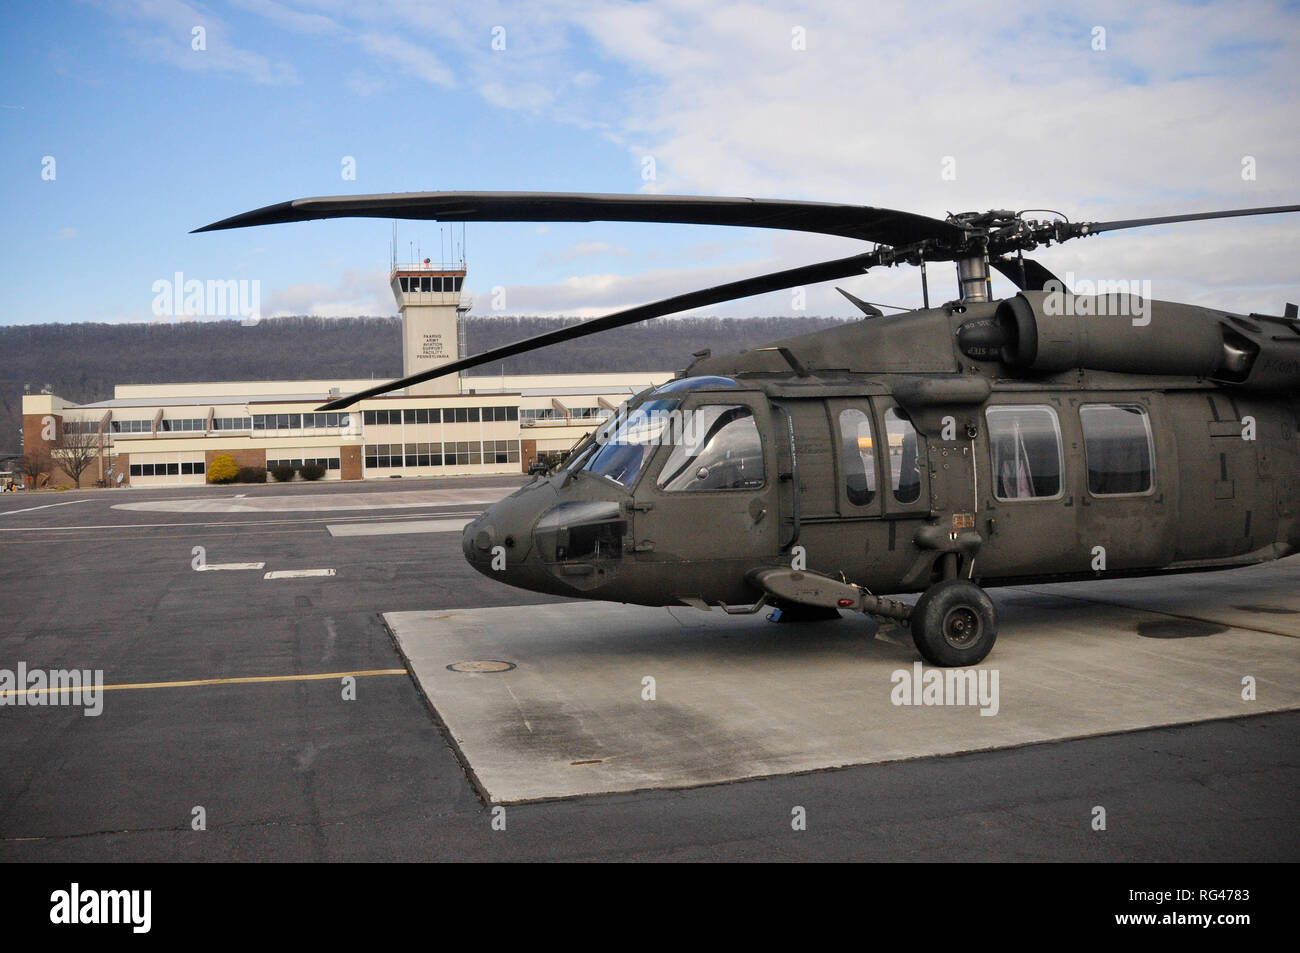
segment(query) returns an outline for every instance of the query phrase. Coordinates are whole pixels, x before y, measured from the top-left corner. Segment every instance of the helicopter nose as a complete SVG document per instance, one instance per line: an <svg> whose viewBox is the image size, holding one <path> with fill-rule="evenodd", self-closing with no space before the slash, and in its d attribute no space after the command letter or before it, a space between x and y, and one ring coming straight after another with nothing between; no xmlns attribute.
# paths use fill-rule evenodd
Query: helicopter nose
<svg viewBox="0 0 1300 953"><path fill-rule="evenodd" d="M467 561L477 570L500 579L524 563L532 547L531 540L532 529L538 514L554 502L555 492L546 486L529 487L494 504L464 528L462 535L462 551Z"/></svg>
<svg viewBox="0 0 1300 953"><path fill-rule="evenodd" d="M485 513L467 525L462 534L462 550L467 560L474 565L491 559L493 547L497 545L497 535L495 529L487 519L489 514Z"/></svg>

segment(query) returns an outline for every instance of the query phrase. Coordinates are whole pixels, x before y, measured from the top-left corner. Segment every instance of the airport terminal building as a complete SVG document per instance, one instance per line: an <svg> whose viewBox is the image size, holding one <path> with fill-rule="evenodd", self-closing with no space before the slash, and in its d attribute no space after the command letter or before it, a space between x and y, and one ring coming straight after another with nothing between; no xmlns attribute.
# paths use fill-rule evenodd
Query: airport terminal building
<svg viewBox="0 0 1300 953"><path fill-rule="evenodd" d="M346 411L323 413L316 409L329 400L375 386L375 379L183 383L116 386L113 399L78 405L50 393L23 396L23 453L47 454L63 440L94 440L96 457L82 476L83 485L175 486L204 484L215 455L228 453L239 466L273 468L279 463L319 462L329 480L521 473L536 459L552 460L610 415L631 395L672 378L672 371L649 371L614 374L448 376L386 396L367 399ZM463 268L424 264L394 265L390 282L401 312L404 377L456 360L463 347L460 328ZM73 482L58 470L49 478L52 485Z"/></svg>

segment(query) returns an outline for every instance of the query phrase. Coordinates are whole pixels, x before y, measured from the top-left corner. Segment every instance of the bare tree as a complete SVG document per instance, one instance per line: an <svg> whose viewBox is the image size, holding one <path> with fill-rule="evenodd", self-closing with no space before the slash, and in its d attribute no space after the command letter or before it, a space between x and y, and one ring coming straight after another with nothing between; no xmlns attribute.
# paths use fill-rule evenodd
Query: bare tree
<svg viewBox="0 0 1300 953"><path fill-rule="evenodd" d="M40 487L42 476L49 477L53 472L54 464L49 452L43 445L39 445L15 460L15 472L24 477L31 477L33 487Z"/></svg>
<svg viewBox="0 0 1300 953"><path fill-rule="evenodd" d="M95 462L101 451L100 443L101 439L99 433L77 432L70 432L65 428L58 441L50 450L50 454L54 461L67 475L73 478L79 490L82 474Z"/></svg>

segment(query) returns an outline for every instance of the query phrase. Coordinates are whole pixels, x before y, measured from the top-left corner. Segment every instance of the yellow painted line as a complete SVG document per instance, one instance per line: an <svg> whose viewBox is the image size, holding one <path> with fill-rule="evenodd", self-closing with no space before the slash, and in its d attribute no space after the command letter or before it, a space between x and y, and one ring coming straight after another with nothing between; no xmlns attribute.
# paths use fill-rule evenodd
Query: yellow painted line
<svg viewBox="0 0 1300 953"><path fill-rule="evenodd" d="M266 683L341 679L345 677L363 677L407 674L407 669L384 669L343 672L272 676L233 677L212 679L107 685L95 689L93 685L88 687L93 691L130 690L208 686L217 685ZM58 692L86 691L87 685L76 688L68 687L0 691L0 697Z"/></svg>

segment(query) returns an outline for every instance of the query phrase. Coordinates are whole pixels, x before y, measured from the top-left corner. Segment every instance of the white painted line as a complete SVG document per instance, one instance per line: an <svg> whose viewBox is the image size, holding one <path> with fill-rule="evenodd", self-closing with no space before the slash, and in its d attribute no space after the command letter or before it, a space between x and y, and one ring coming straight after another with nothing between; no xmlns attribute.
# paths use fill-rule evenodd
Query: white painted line
<svg viewBox="0 0 1300 953"><path fill-rule="evenodd" d="M287 524L344 522L348 521L375 521L373 516L337 517L322 516L296 519L217 520L202 522L190 522L183 520L161 523L129 523L64 526L34 526L0 527L0 532L30 533L81 530L123 530L149 528L181 527L186 528L242 526L250 525L261 526ZM438 513L429 514L393 515L388 520L425 519ZM474 511L467 516L477 516L479 511Z"/></svg>
<svg viewBox="0 0 1300 953"><path fill-rule="evenodd" d="M264 568L265 562L249 562L245 563L207 564L198 568L198 571L248 570L260 570Z"/></svg>
<svg viewBox="0 0 1300 953"><path fill-rule="evenodd" d="M398 522L387 521L351 524L331 524L326 527L333 537L347 537L420 533L435 533L460 532L473 520L465 519L427 519Z"/></svg>
<svg viewBox="0 0 1300 953"><path fill-rule="evenodd" d="M273 571L265 573L263 578L267 580L274 579L302 578L309 577L334 576L336 571L331 568L326 569L316 569L281 571Z"/></svg>
<svg viewBox="0 0 1300 953"><path fill-rule="evenodd" d="M33 511L48 508L79 503L89 502L89 500L83 499L49 504L17 510L12 510L0 512L0 515L9 515Z"/></svg>

